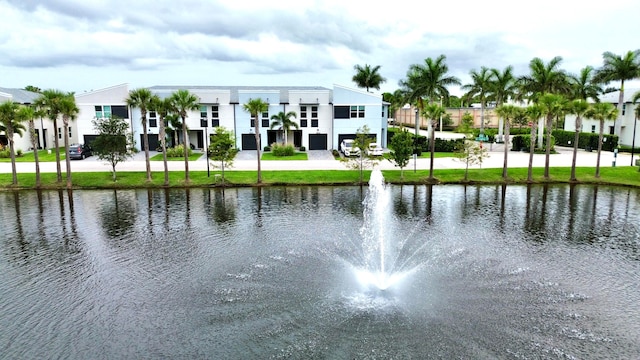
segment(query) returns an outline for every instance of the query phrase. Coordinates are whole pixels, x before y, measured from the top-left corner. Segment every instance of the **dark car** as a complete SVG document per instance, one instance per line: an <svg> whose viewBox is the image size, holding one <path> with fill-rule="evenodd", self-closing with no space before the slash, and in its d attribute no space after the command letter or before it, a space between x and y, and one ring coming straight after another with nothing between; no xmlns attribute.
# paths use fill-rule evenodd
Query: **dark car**
<svg viewBox="0 0 640 360"><path fill-rule="evenodd" d="M90 146L89 145L81 144L73 144L69 146L69 158L72 159L79 159L81 160L92 155L92 150Z"/></svg>

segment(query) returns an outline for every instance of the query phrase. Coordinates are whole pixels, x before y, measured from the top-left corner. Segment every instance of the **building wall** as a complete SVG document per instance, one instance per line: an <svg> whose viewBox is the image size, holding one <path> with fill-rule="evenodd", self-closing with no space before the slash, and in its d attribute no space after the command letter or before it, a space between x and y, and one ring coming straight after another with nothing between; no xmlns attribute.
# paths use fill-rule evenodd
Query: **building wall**
<svg viewBox="0 0 640 360"><path fill-rule="evenodd" d="M451 117L452 122L451 127L456 127L460 125L462 117L466 113L470 113L473 117L473 127L480 128L482 116L482 108L469 108L447 108L446 111ZM415 124L415 112L416 110L414 106L410 106L396 110L394 117L394 121L400 125L400 124L413 127ZM484 113L485 127L490 128L497 128L499 125L499 118L495 113L494 108L485 108ZM419 117L419 127L426 130L428 126L428 120L422 116Z"/></svg>

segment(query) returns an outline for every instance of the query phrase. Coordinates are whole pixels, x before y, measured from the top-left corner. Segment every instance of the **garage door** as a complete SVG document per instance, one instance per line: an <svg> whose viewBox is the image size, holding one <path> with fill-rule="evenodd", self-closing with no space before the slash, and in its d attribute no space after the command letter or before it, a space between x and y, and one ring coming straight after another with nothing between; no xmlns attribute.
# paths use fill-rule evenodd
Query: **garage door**
<svg viewBox="0 0 640 360"><path fill-rule="evenodd" d="M327 150L327 134L309 134L309 150Z"/></svg>
<svg viewBox="0 0 640 360"><path fill-rule="evenodd" d="M251 133L247 134L242 134L242 150L257 150L255 135Z"/></svg>

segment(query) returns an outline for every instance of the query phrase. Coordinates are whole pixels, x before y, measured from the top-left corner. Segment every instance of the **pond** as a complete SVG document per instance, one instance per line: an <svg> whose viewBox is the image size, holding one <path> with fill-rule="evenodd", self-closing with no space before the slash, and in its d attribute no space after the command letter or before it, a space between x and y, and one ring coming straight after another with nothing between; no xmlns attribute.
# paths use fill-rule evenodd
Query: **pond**
<svg viewBox="0 0 640 360"><path fill-rule="evenodd" d="M640 191L626 188L558 185L554 186L465 186L291 187L174 190L26 191L0 193L0 352L3 358L63 358L67 359L120 358L310 359L543 358L640 358Z"/></svg>

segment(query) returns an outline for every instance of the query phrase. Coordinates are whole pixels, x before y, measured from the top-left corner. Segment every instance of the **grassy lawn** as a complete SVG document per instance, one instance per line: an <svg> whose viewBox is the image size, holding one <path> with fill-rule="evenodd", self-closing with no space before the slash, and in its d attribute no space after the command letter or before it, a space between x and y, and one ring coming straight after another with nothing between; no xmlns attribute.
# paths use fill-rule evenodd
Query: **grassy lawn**
<svg viewBox="0 0 640 360"><path fill-rule="evenodd" d="M39 162L55 162L56 158L55 151L51 149L51 154L48 153L48 150L39 150L38 152ZM20 157L16 156L16 162L35 162L34 152L26 152ZM63 160L67 157L66 156L64 148L60 148L60 159ZM11 162L10 158L0 158L0 162Z"/></svg>
<svg viewBox="0 0 640 360"><path fill-rule="evenodd" d="M291 171L262 171L263 185L351 185L359 183L359 170L293 170ZM109 172L81 172L73 174L73 183L76 188L145 188L162 187L164 177L162 172L154 172L152 182L146 183L145 172L119 172L117 182L113 182ZM601 167L601 179L594 178L595 168L589 167L576 169L579 183L592 184L620 185L640 187L640 174L637 167ZM445 184L463 183L480 184L506 184L502 177L502 168L490 169L469 169L468 181L464 181L464 169L436 169L433 174L438 183ZM187 185L184 181L184 171L170 172L170 187L206 187L215 185L215 175L220 171L211 171L209 178L206 171L190 171L191 182ZM395 184L427 184L429 171L405 169L403 179L400 170L384 170L383 174L387 182ZM550 180L543 179L544 168L533 168L534 183L568 183L570 167L550 168ZM229 186L251 186L256 184L257 171L244 171L226 170L225 181ZM19 185L15 187L11 185L11 173L0 174L0 188L33 188L35 184L35 174L29 173L18 174ZM527 184L527 168L510 168L508 184ZM44 188L64 188L65 181L57 185L55 173L42 173L42 183ZM364 182L369 180L370 171L364 171Z"/></svg>
<svg viewBox="0 0 640 360"><path fill-rule="evenodd" d="M189 157L189 161L193 161L197 160L205 154L202 153L192 153ZM163 161L163 157L162 153L154 155L150 159L150 161ZM167 161L184 161L184 157L167 157Z"/></svg>
<svg viewBox="0 0 640 360"><path fill-rule="evenodd" d="M297 152L293 154L295 155L289 156L276 156L271 152L264 152L261 156L261 160L268 160L266 161L275 160L308 160L308 156L306 152Z"/></svg>

